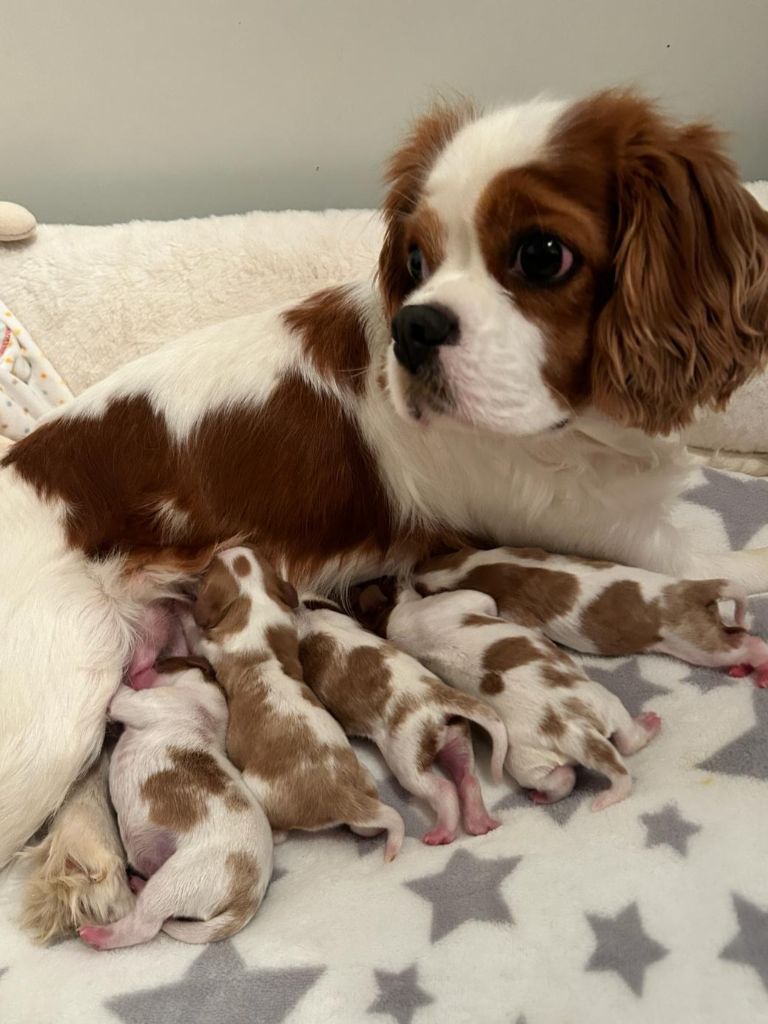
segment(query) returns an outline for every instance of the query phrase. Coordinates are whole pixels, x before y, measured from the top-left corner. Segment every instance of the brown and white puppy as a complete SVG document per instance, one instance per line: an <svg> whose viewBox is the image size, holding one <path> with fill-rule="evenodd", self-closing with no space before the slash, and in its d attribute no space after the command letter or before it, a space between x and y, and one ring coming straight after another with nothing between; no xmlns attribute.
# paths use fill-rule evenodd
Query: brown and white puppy
<svg viewBox="0 0 768 1024"><path fill-rule="evenodd" d="M108 926L87 925L78 930L82 940L101 951L146 942L162 930L183 942L202 943L227 938L245 926L260 906L272 873L273 851L272 836L265 814L224 752L227 717L226 702L210 668L198 658L176 657L158 662L152 683L137 691L123 685L110 704L110 715L125 726L110 761L110 792L129 862L148 880L134 882L138 895L133 911ZM177 917L201 919L197 921L176 921Z"/></svg>
<svg viewBox="0 0 768 1024"><path fill-rule="evenodd" d="M217 554L203 578L192 611L195 629L185 615L189 645L210 660L230 704L226 751L264 808L276 836L293 829L317 830L345 824L361 835L387 830L385 860L393 860L401 846L405 827L398 813L380 801L372 778L356 757L343 730L303 681L294 609L299 602L292 586L278 576L270 564L253 548L239 547Z"/></svg>
<svg viewBox="0 0 768 1024"><path fill-rule="evenodd" d="M422 837L428 846L449 843L455 839L461 817L466 831L474 835L484 834L498 826L485 807L476 771L469 722L477 723L490 735L493 744L492 775L499 782L507 749L506 729L497 714L487 705L449 687L409 655L368 632L332 602L314 597L304 598L298 614L301 659L305 681L350 735L370 739L378 748L391 771L406 790L430 803L436 815L435 825ZM433 765L441 766L448 778L433 772Z"/></svg>
<svg viewBox="0 0 768 1024"><path fill-rule="evenodd" d="M614 656L651 652L667 654L695 665L730 668L739 675L756 667L756 686L768 686L768 644L745 629L746 595L743 588L726 579L684 580L612 563L550 554L541 549L502 548L483 550L469 548L422 562L416 569L415 588L424 595L454 588L477 590L492 597L502 617L525 626L540 628L550 639L583 652ZM735 625L727 625L721 614L718 601L735 603Z"/></svg>
<svg viewBox="0 0 768 1024"><path fill-rule="evenodd" d="M387 637L453 685L488 702L498 712L507 729L509 747L505 767L521 786L532 789L536 802L554 802L569 794L575 783L574 765L583 765L608 777L612 785L594 800L593 810L600 810L627 797L631 789L631 778L621 756L632 754L644 746L657 734L662 720L652 711L633 719L616 696L588 678L574 662L533 629L499 619L494 599L475 591L458 590L421 598L414 590L403 590L387 621Z"/></svg>

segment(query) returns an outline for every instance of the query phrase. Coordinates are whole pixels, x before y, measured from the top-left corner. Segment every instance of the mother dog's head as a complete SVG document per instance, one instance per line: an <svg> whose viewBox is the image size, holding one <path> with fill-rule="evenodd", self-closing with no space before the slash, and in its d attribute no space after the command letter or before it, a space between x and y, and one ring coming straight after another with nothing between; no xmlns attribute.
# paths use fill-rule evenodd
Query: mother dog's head
<svg viewBox="0 0 768 1024"><path fill-rule="evenodd" d="M442 414L458 422L506 434L525 435L558 428L589 405L621 423L664 434L689 422L698 406L721 406L761 363L768 347L768 216L739 183L735 166L720 152L718 135L705 125L676 126L661 116L653 105L631 93L606 92L572 105L538 101L478 117L470 107L440 108L421 119L389 164L385 238L378 273L393 328L388 379L399 412L408 417Z"/></svg>

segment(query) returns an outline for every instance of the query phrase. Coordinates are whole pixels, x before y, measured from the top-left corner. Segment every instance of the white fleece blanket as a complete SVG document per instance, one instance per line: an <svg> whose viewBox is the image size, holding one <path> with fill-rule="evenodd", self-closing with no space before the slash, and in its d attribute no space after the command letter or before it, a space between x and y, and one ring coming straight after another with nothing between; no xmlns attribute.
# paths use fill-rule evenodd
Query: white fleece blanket
<svg viewBox="0 0 768 1024"><path fill-rule="evenodd" d="M427 813L392 782L370 747L358 749L381 783L381 796L404 813L408 837L396 862L384 865L380 840L359 840L347 831L291 838L276 850L276 871L264 904L251 924L232 940L206 948L189 947L163 936L144 947L99 954L71 939L46 950L32 946L13 923L18 908L13 877L0 882L0 1021L4 1024L330 1024L392 1022L406 1024L754 1024L768 1020L768 742L768 692L714 670L694 669L661 656L625 659L584 658L592 675L619 695L633 713L654 708L664 719L662 735L630 762L637 783L630 799L597 815L588 806L600 779L584 777L571 797L549 808L533 805L512 785L486 786L489 807L502 818L503 827L483 838L462 838L449 847L426 848L418 838L428 825ZM768 544L768 483L703 469L678 514L699 528L703 541L720 547ZM752 601L758 632L768 635L768 597Z"/></svg>
<svg viewBox="0 0 768 1024"><path fill-rule="evenodd" d="M0 295L76 394L124 362L198 326L270 307L278 302L300 298L312 290L357 278L369 278L375 269L382 232L381 220L375 211L328 211L320 213L286 211L168 222L140 222L104 227L40 226L36 238L23 243L0 244ZM703 447L768 452L768 373L742 388L723 415L708 414L687 435L689 443ZM768 181L748 186L768 208Z"/></svg>

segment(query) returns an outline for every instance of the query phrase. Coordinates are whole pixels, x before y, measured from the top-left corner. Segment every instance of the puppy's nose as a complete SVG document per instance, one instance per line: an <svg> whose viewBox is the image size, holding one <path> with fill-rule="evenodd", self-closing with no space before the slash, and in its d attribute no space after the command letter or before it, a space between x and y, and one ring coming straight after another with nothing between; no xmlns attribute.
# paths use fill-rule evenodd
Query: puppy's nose
<svg viewBox="0 0 768 1024"><path fill-rule="evenodd" d="M424 304L404 306L393 318L391 328L394 341L394 352L399 362L414 374L427 360L438 346L446 344L455 344L458 338L458 319L451 311L441 306Z"/></svg>

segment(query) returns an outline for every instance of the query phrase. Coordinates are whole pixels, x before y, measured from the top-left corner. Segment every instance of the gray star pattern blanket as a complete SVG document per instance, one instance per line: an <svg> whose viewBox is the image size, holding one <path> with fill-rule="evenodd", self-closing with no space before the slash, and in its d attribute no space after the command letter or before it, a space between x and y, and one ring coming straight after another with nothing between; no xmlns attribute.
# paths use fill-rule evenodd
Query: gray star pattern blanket
<svg viewBox="0 0 768 1024"><path fill-rule="evenodd" d="M17 928L18 879L8 874L0 883L0 1021L4 1024L175 1024L267 1024L479 1022L483 1024L628 1024L653 1021L657 1024L752 1024L768 1018L768 692L717 671L694 668L656 655L627 659L582 658L594 677L622 698L632 713L654 708L665 720L660 737L630 761L636 784L630 799L597 815L590 811L591 794L604 782L584 775L572 796L551 807L535 806L512 785L484 785L489 806L502 818L503 827L482 838L462 838L449 847L427 848L418 839L429 823L427 812L390 780L373 749L360 744L360 754L380 781L382 798L402 812L409 836L397 861L385 866L380 841L359 839L347 831L292 837L276 850L276 870L266 900L254 921L232 940L208 947L189 947L163 936L143 947L98 954L73 939L46 949L33 946ZM702 470L678 511L714 548L768 545L768 486L765 482ZM751 599L756 631L768 636L767 597Z"/></svg>

